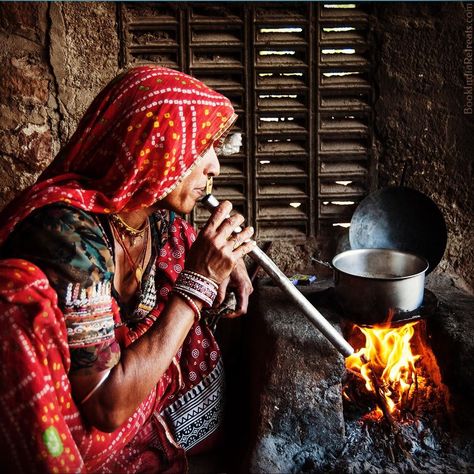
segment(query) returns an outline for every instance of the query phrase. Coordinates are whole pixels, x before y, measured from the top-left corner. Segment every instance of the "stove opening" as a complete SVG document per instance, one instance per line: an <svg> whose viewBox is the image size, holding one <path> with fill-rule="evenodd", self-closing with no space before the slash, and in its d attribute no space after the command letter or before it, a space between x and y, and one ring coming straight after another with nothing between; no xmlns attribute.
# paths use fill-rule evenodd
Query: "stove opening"
<svg viewBox="0 0 474 474"><path fill-rule="evenodd" d="M375 407L368 413L372 418L379 419L385 416L389 420L408 421L416 417L416 412L422 410L427 402L431 405L435 400L438 406L446 406L446 389L442 386L439 368L434 355L426 339L426 321L416 321L401 325L393 326L389 324L371 327L363 327L354 325L350 341L356 349L355 353L346 359L346 367L351 375L344 387L344 397L349 401L359 403L364 400Z"/></svg>
<svg viewBox="0 0 474 474"><path fill-rule="evenodd" d="M352 325L348 337L356 352L346 360L347 376L343 387L344 411L346 422L347 436L355 441L359 438L367 441L368 434L374 446L381 450L380 455L392 461L408 461L413 462L417 455L435 451L442 453L449 416L449 393L441 379L441 374L434 354L428 342L426 320L419 320L402 324L385 324L368 327ZM358 443L350 443L354 448Z"/></svg>

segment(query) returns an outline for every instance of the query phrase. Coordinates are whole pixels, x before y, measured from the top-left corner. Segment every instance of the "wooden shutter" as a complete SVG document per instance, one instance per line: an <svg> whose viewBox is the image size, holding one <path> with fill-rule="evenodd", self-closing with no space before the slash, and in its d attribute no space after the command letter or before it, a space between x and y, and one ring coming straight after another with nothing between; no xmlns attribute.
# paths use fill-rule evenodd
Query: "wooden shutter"
<svg viewBox="0 0 474 474"><path fill-rule="evenodd" d="M252 10L252 51L254 55L253 81L254 129L255 143L254 148L255 224L261 239L305 236L311 233L314 218L313 181L314 171L312 131L315 127L311 105L316 91L311 86L314 81L311 58L315 44L314 31L312 27L314 8L311 3L277 4L257 5Z"/></svg>
<svg viewBox="0 0 474 474"><path fill-rule="evenodd" d="M348 225L353 212L358 203L375 185L375 164L372 151L373 143L373 103L372 70L373 64L370 38L369 17L362 7L355 4L326 3L320 5L318 19L318 102L316 107L318 114L318 172L318 205L319 227L335 225Z"/></svg>
<svg viewBox="0 0 474 474"><path fill-rule="evenodd" d="M189 73L230 98L239 116L236 127L243 135L244 146L239 154L221 159L222 173L215 183L218 198L228 198L256 229L260 240L306 237L332 226L347 223L356 205L374 184L375 168L372 153L372 100L370 31L367 13L355 4L317 4L309 2L277 2L263 3L211 2L167 3L121 3L123 41L122 56L124 65L146 60ZM197 208L193 217L198 224L207 220L207 212Z"/></svg>
<svg viewBox="0 0 474 474"><path fill-rule="evenodd" d="M234 208L245 215L248 220L252 220L251 174L250 166L252 153L249 141L250 136L248 120L251 114L249 110L247 75L248 61L247 40L247 11L242 6L231 3L205 4L194 3L186 9L189 58L187 72L201 80L214 89L222 93L231 100L239 118L235 126L236 131L242 132L243 146L239 154L221 158L221 176L215 180L215 193L219 199L229 199L233 204ZM208 212L196 207L194 220L199 224L208 219Z"/></svg>

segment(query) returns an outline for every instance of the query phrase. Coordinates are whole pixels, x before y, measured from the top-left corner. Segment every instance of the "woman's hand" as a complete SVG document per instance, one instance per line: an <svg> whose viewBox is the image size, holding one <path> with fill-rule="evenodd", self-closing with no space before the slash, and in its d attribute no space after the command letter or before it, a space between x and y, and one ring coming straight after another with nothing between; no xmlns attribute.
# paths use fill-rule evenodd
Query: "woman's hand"
<svg viewBox="0 0 474 474"><path fill-rule="evenodd" d="M228 278L236 266L238 261L246 254L255 248L256 243L250 239L254 231L252 227L247 227L237 234L233 234L234 229L240 225L244 220L243 216L237 213L228 218L233 205L228 201L223 201L214 211L208 221L201 230L186 259L185 268L200 274L215 281L220 284Z"/></svg>
<svg viewBox="0 0 474 474"><path fill-rule="evenodd" d="M249 298L254 289L250 279L243 259L240 259L237 263L229 278L226 279L219 287L217 296L213 306L219 307L224 301L227 289L230 288L235 292L237 300L237 306L234 312L228 313L223 317L228 318L234 318L239 317L247 313Z"/></svg>

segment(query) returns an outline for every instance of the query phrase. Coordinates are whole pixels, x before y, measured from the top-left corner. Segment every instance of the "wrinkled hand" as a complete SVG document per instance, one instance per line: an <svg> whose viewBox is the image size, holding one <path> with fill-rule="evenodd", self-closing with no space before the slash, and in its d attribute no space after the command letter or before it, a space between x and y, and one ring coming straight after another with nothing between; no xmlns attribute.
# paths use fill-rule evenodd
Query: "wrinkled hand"
<svg viewBox="0 0 474 474"><path fill-rule="evenodd" d="M223 318L235 318L246 314L248 307L249 298L253 290L253 286L251 282L243 259L240 259L237 263L229 278L223 281L219 287L217 296L213 306L216 307L222 304L225 298L226 292L228 288L233 290L237 299L237 306L234 312L227 313Z"/></svg>
<svg viewBox="0 0 474 474"><path fill-rule="evenodd" d="M223 201L213 212L209 219L199 233L187 256L185 268L200 274L215 281L220 285L227 279L243 256L255 248L256 242L248 239L254 234L253 228L249 227L244 228L240 233L233 235L233 230L241 224L244 220L243 216L237 213L228 218L232 208L230 201Z"/></svg>

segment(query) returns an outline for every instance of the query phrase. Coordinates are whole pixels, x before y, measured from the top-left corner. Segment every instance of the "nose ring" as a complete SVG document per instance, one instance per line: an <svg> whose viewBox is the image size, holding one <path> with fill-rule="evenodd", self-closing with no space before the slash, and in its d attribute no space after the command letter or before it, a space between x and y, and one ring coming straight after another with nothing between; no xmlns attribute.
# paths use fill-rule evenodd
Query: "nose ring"
<svg viewBox="0 0 474 474"><path fill-rule="evenodd" d="M212 194L213 181L213 177L212 176L208 176L207 178L206 189L205 191L207 195Z"/></svg>

